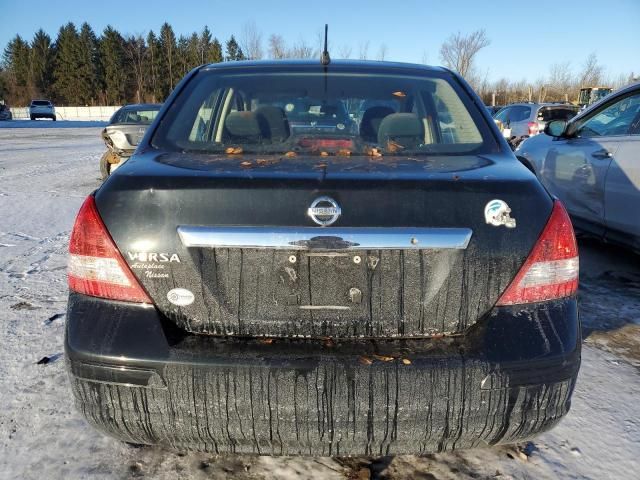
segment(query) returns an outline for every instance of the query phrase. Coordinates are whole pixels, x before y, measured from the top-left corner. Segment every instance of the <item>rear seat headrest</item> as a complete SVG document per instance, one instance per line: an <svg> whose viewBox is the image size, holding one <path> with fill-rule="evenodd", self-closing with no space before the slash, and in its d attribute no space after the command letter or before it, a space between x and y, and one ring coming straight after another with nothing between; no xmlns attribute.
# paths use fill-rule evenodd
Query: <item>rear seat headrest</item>
<svg viewBox="0 0 640 480"><path fill-rule="evenodd" d="M394 113L385 117L380 124L378 132L378 144L384 148L387 144L389 140L397 142L406 147L414 147L424 142L424 127L417 114L411 113Z"/></svg>
<svg viewBox="0 0 640 480"><path fill-rule="evenodd" d="M225 122L225 127L229 135L231 140L239 141L241 140L245 142L258 140L262 135L259 122L255 114L255 113L247 111L240 111L236 112L230 112L227 116Z"/></svg>
<svg viewBox="0 0 640 480"><path fill-rule="evenodd" d="M264 105L257 108L255 112L262 134L265 138L269 139L273 142L282 142L288 138L290 134L289 125L284 110L278 107L270 105Z"/></svg>
<svg viewBox="0 0 640 480"><path fill-rule="evenodd" d="M393 109L387 106L373 106L364 111L360 125L360 135L362 139L368 142L376 142L378 138L378 133L381 122L387 116L394 113Z"/></svg>

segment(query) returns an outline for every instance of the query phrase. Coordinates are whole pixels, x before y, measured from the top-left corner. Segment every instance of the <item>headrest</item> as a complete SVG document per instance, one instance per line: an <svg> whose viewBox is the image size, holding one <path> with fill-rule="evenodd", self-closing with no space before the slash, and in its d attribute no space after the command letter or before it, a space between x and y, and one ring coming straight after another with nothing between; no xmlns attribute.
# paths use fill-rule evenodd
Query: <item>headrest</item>
<svg viewBox="0 0 640 480"><path fill-rule="evenodd" d="M424 127L417 114L411 113L394 113L385 117L380 124L378 132L378 143L384 148L387 144L389 140L395 141L407 147L419 145L424 142Z"/></svg>
<svg viewBox="0 0 640 480"><path fill-rule="evenodd" d="M238 112L230 112L227 116L225 122L225 127L230 136L234 139L250 139L261 136L261 131L259 123L255 113L247 111L240 111Z"/></svg>
<svg viewBox="0 0 640 480"><path fill-rule="evenodd" d="M360 125L360 136L365 140L371 142L376 142L377 140L379 128L382 121L385 117L394 113L394 111L391 107L383 106L374 106L369 108L364 113Z"/></svg>
<svg viewBox="0 0 640 480"><path fill-rule="evenodd" d="M265 105L258 107L255 111L255 115L262 132L263 136L269 139L273 142L281 142L287 139L290 135L289 126L284 110L278 107L269 105Z"/></svg>

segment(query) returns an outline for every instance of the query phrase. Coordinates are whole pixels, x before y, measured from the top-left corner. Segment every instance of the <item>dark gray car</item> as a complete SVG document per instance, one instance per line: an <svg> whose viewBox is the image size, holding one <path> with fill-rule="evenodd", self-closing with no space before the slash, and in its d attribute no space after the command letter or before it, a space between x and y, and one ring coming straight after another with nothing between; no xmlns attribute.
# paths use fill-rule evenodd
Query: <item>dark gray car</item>
<svg viewBox="0 0 640 480"><path fill-rule="evenodd" d="M544 135L535 136L522 143L516 154L527 162L550 192L560 198L573 218L576 226L607 240L625 244L636 250L640 249L640 83L635 83L603 99L566 123L559 121L550 123Z"/></svg>

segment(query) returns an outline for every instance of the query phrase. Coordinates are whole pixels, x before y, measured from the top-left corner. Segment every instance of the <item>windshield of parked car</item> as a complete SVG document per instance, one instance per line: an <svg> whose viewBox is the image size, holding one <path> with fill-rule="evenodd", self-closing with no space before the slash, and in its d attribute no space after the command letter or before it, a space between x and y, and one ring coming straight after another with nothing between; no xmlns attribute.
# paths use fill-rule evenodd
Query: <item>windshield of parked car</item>
<svg viewBox="0 0 640 480"><path fill-rule="evenodd" d="M317 72L288 72L232 73L202 70L188 83L162 119L151 141L152 146L169 151L215 153L233 153L347 155L418 154L460 154L485 151L495 146L479 109L450 74L431 72L416 76L385 74L365 75L357 73L324 73L319 68Z"/></svg>
<svg viewBox="0 0 640 480"><path fill-rule="evenodd" d="M113 124L150 124L155 118L160 110L160 106L156 107L128 108L123 108L117 111L113 116L110 123Z"/></svg>

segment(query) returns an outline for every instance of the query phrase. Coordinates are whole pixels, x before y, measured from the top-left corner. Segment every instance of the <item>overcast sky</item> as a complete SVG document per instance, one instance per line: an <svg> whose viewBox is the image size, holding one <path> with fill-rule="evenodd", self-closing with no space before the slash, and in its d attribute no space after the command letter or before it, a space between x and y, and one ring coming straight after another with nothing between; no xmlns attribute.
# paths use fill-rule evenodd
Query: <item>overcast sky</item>
<svg viewBox="0 0 640 480"><path fill-rule="evenodd" d="M3 51L7 42L17 33L29 41L37 29L41 27L54 38L60 26L70 20L78 25L86 20L99 34L108 23L124 34L145 34L151 29L157 32L164 21L169 21L177 35L200 31L205 23L222 42L233 33L240 37L244 24L253 21L263 33L264 41L272 33L281 34L289 44L303 38L309 43L315 42L324 23L329 23L330 40L336 59L341 46L350 45L355 58L367 40L369 57L376 59L382 44L386 44L386 60L440 64L439 49L443 41L454 32L468 33L481 28L486 30L492 44L478 55L477 67L492 80L505 77L515 80L525 78L532 81L547 74L552 63L569 61L577 70L590 52L595 52L611 77L632 72L640 73L640 0L529 0L516 1L474 0L358 1L344 0L264 0L260 1L176 0L110 0L106 1L72 0L0 0L0 47Z"/></svg>

